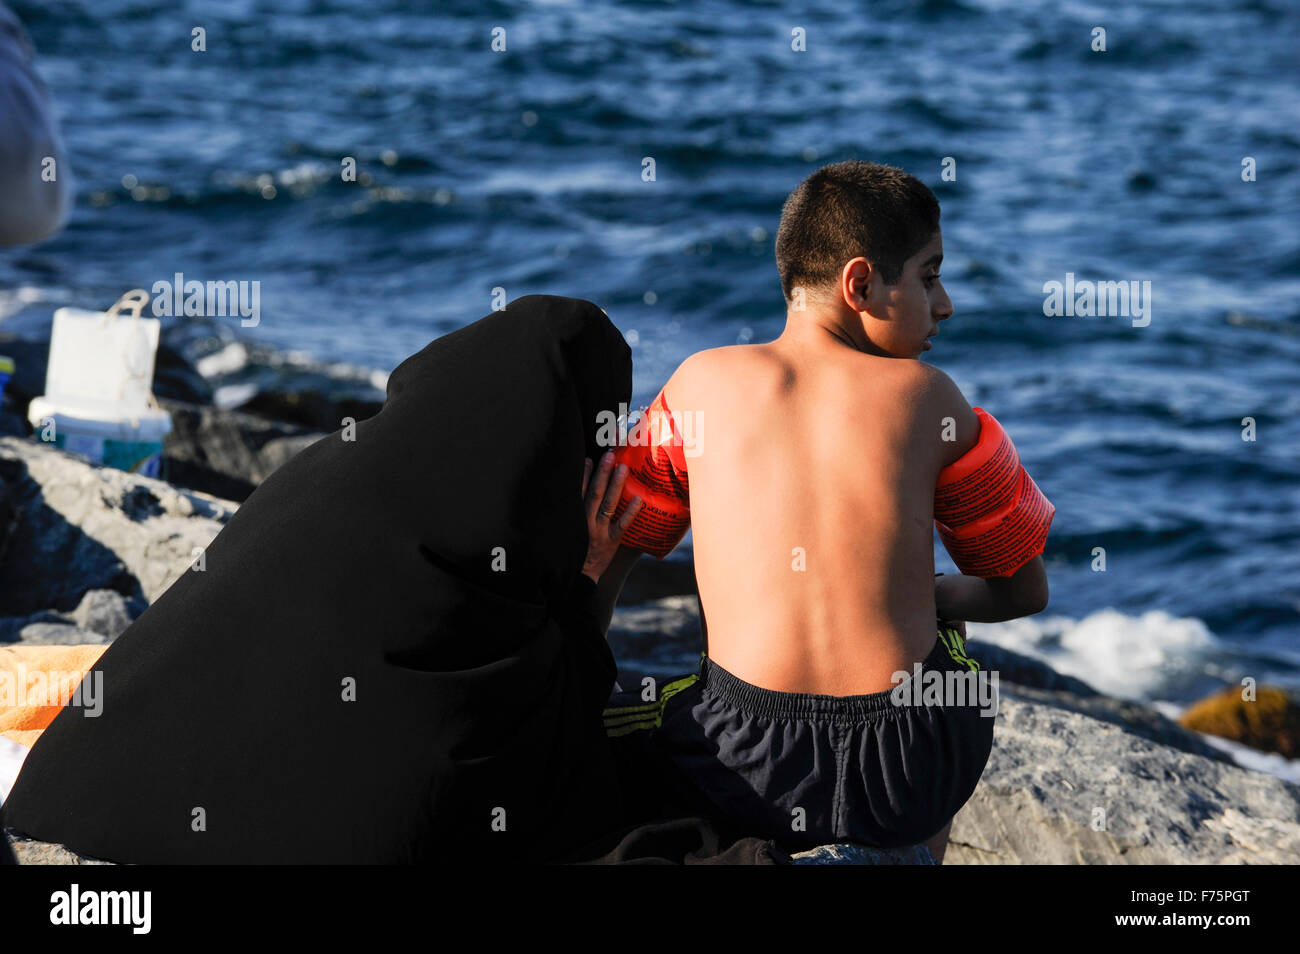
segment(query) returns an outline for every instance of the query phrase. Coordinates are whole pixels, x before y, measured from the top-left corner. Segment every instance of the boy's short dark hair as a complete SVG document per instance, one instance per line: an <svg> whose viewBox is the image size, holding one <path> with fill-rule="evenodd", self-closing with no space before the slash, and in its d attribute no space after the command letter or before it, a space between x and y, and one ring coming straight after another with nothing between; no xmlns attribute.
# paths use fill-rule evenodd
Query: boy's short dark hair
<svg viewBox="0 0 1300 954"><path fill-rule="evenodd" d="M775 246L778 271L786 301L791 300L794 288L818 289L836 284L847 261L862 255L878 269L887 285L897 284L905 262L925 245L939 228L939 202L927 186L899 168L858 160L849 160L825 166L806 178L785 200Z"/></svg>

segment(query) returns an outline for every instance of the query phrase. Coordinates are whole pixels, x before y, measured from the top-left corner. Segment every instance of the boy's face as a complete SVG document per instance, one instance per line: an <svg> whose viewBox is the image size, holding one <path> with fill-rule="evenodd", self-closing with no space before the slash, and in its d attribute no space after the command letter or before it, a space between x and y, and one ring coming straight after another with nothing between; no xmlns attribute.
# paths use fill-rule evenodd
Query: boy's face
<svg viewBox="0 0 1300 954"><path fill-rule="evenodd" d="M856 302L863 319L864 329L873 345L884 355L901 358L917 358L930 348L929 337L938 332L939 323L952 315L953 306L939 279L939 267L943 256L941 231L936 231L930 241L906 261L897 284L886 286L878 269L871 268L868 274L863 258L847 264L845 269L861 268L861 280L853 282L858 294Z"/></svg>

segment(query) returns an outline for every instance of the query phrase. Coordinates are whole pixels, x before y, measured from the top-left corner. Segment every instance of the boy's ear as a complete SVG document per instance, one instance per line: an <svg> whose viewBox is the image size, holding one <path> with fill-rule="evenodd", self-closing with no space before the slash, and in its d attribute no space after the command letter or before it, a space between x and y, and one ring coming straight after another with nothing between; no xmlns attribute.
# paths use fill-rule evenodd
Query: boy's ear
<svg viewBox="0 0 1300 954"><path fill-rule="evenodd" d="M865 306L869 296L870 284L876 277L876 272L865 258L860 256L846 263L842 277L842 283L848 282L849 300L850 304L858 311L865 310Z"/></svg>
<svg viewBox="0 0 1300 954"><path fill-rule="evenodd" d="M862 280L860 287L860 293L863 300L863 305L865 306L870 294L871 284L878 280L878 272L869 263L864 261L864 267L867 273Z"/></svg>

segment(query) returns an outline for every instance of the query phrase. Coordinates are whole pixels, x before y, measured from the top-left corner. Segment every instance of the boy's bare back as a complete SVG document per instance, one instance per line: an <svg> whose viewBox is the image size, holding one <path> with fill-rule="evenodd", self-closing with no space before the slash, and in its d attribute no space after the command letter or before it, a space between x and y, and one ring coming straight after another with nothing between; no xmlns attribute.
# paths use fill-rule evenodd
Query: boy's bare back
<svg viewBox="0 0 1300 954"><path fill-rule="evenodd" d="M694 560L711 659L744 681L773 690L838 695L870 693L894 687L893 674L925 659L937 640L933 558L934 494L938 472L973 446L981 428L973 411L944 373L919 361L866 355L829 335L807 335L758 345L727 347L697 353L683 363L663 390L670 408L696 416L697 448L689 463ZM955 421L954 440L942 441L943 418Z"/></svg>
<svg viewBox="0 0 1300 954"><path fill-rule="evenodd" d="M636 439L610 457L628 463L627 484L644 506L621 534L619 554L600 580L601 613L610 608L637 548L663 559L690 526L708 650L698 672L662 701L650 739L715 807L747 830L803 847L847 840L886 847L926 842L939 857L949 822L974 791L993 746L993 719L956 697L913 704L893 698L897 673L915 674L914 666L967 677L979 669L954 626L940 640L937 619L997 621L1040 612L1049 599L1041 555L1055 510L1021 465L1009 437L990 413L969 404L945 373L918 360L955 311L939 276L943 252L937 199L921 181L891 167L851 159L819 169L787 197L775 251L787 312L785 330L771 343L701 351L683 362L636 426ZM945 576L935 589L933 543L935 528L961 573ZM626 732L646 711L616 712L606 728Z"/></svg>

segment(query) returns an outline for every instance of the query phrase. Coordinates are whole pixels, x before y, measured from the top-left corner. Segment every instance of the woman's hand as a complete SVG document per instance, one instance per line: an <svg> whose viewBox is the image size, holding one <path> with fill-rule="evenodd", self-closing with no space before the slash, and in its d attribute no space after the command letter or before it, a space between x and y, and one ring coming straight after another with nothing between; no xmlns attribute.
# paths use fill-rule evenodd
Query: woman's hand
<svg viewBox="0 0 1300 954"><path fill-rule="evenodd" d="M597 583L619 548L619 539L643 506L642 498L635 496L617 522L611 522L611 518L619 503L628 472L626 465L620 464L616 470L613 466L614 454L609 450L601 459L595 481L588 487L593 462L588 457L585 461L582 491L586 508L589 537L588 551L582 572Z"/></svg>

